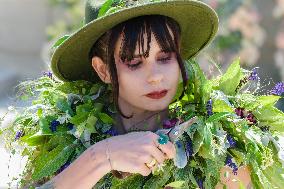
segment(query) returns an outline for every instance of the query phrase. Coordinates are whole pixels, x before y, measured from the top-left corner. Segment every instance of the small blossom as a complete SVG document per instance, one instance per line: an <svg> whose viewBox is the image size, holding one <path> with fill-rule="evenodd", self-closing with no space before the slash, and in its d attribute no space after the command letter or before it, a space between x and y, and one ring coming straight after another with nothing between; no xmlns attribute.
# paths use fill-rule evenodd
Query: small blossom
<svg viewBox="0 0 284 189"><path fill-rule="evenodd" d="M52 74L53 75L51 71L46 71L48 72L43 72L43 76L45 76L51 78L52 78Z"/></svg>
<svg viewBox="0 0 284 189"><path fill-rule="evenodd" d="M213 109L212 111L213 108L212 103L212 99L210 98L207 102L206 108L207 110L207 115L209 116L213 115Z"/></svg>
<svg viewBox="0 0 284 189"><path fill-rule="evenodd" d="M163 123L163 127L164 129L168 129L174 127L176 124L178 120L177 118L173 118L173 119L164 120Z"/></svg>
<svg viewBox="0 0 284 189"><path fill-rule="evenodd" d="M254 81L259 79L257 71L258 67L254 67L256 68L253 68L251 73L249 77L247 78L250 80Z"/></svg>
<svg viewBox="0 0 284 189"><path fill-rule="evenodd" d="M236 114L242 118L245 118L244 113L244 108L236 108L235 111Z"/></svg>
<svg viewBox="0 0 284 189"><path fill-rule="evenodd" d="M203 180L198 178L196 180L198 185L200 189L204 189L203 182Z"/></svg>
<svg viewBox="0 0 284 189"><path fill-rule="evenodd" d="M283 92L284 94L284 82L278 82L270 92L271 94L281 96L282 94Z"/></svg>
<svg viewBox="0 0 284 189"><path fill-rule="evenodd" d="M108 130L109 131L104 132L104 134L107 134L113 136L117 136L118 134L118 133L113 127Z"/></svg>
<svg viewBox="0 0 284 189"><path fill-rule="evenodd" d="M60 125L60 122L56 120L53 120L50 125L50 128L52 132L55 132L57 130L57 126Z"/></svg>
<svg viewBox="0 0 284 189"><path fill-rule="evenodd" d="M231 148L237 147L236 146L236 142L231 135L227 135L227 140L229 143Z"/></svg>
<svg viewBox="0 0 284 189"><path fill-rule="evenodd" d="M193 154L193 145L191 140L187 140L189 141L186 141L186 146L185 144L186 152L187 157L191 157Z"/></svg>
<svg viewBox="0 0 284 189"><path fill-rule="evenodd" d="M257 121L254 115L250 112L249 112L246 118L251 124L256 124L257 122Z"/></svg>
<svg viewBox="0 0 284 189"><path fill-rule="evenodd" d="M71 130L75 127L74 126L72 123L68 123L67 126L68 129Z"/></svg>
<svg viewBox="0 0 284 189"><path fill-rule="evenodd" d="M24 132L22 131L17 131L15 136L15 140L17 140L21 137L24 136Z"/></svg>
<svg viewBox="0 0 284 189"><path fill-rule="evenodd" d="M225 162L225 164L229 166L229 167L233 169L232 171L234 175L237 175L238 168L236 164L232 161L232 157L231 156L227 156Z"/></svg>

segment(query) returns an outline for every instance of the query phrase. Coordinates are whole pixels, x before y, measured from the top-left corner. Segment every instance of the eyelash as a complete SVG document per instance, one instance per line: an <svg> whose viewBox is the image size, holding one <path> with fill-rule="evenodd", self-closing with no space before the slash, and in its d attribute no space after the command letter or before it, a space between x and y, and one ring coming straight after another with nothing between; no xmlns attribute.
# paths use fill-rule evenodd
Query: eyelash
<svg viewBox="0 0 284 189"><path fill-rule="evenodd" d="M126 64L128 68L130 68L132 70L138 69L142 63L140 60L138 63L134 64ZM167 58L163 58L159 59L159 61L166 62L169 60L171 60L171 57L165 57Z"/></svg>

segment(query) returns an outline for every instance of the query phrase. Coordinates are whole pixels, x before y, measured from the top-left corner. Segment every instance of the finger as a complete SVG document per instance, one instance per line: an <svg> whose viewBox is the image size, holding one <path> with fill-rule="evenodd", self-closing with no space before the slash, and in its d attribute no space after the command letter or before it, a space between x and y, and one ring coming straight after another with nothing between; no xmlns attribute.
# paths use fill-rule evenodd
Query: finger
<svg viewBox="0 0 284 189"><path fill-rule="evenodd" d="M137 164L136 162L135 166L132 166L132 173L138 173L144 176L147 176L152 172L150 168L145 165L144 163L142 164Z"/></svg>
<svg viewBox="0 0 284 189"><path fill-rule="evenodd" d="M167 159L173 159L175 157L176 153L175 145L173 143L169 142L166 142L168 143L162 145L158 143L158 142L157 140L156 144L161 151L165 154Z"/></svg>
<svg viewBox="0 0 284 189"><path fill-rule="evenodd" d="M138 157L139 161L139 162L144 163L149 163L155 158L151 155L149 154L145 155L147 154L142 154Z"/></svg>
<svg viewBox="0 0 284 189"><path fill-rule="evenodd" d="M155 143L154 143L150 150L151 150L151 154L160 164L164 162L166 158L167 158L165 153L160 150Z"/></svg>

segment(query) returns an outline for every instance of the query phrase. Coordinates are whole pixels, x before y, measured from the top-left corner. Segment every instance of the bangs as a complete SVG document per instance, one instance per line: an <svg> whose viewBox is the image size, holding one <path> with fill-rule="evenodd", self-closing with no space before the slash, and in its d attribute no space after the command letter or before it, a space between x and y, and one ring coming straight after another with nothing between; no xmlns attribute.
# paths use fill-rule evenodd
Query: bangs
<svg viewBox="0 0 284 189"><path fill-rule="evenodd" d="M122 34L122 41L119 52L120 57L124 63L125 60L129 61L133 59L137 44L138 46L138 51L140 56L144 56L145 58L149 56L151 37L152 32L162 52L174 52L179 53L179 38L180 30L178 24L172 19L168 17L159 15L149 15L151 16L146 16L134 18L123 23L119 26L120 30L119 34ZM170 33L169 28L173 34L173 39ZM145 42L146 44L146 50L145 47Z"/></svg>

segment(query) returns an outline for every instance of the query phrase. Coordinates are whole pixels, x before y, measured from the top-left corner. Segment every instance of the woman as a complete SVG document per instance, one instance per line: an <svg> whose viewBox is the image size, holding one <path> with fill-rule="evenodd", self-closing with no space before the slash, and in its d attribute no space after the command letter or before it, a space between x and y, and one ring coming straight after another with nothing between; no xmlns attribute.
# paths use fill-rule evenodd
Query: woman
<svg viewBox="0 0 284 189"><path fill-rule="evenodd" d="M187 60L193 57L212 41L217 31L218 19L214 11L205 4L198 1L182 1L178 0L168 1L126 1L110 0L106 1L88 0L86 6L85 26L65 40L61 39L57 42L58 46L53 55L51 64L53 72L58 78L67 82L58 82L49 74L44 78L38 80L29 90L39 90L39 96L33 103L37 105L29 108L30 115L24 115L16 120L12 129L16 135L15 139L37 148L28 148L22 153L29 155L30 160L27 169L24 180L42 181L51 178L41 188L136 188L168 188L172 187L195 188L222 188L226 186L230 188L252 188L251 180L256 187L281 186L283 179L279 176L282 158L277 159L277 153L282 153L282 147L276 142L277 134L272 136L267 127L261 127L262 122L280 131L284 123L278 121L284 115L273 107L278 98L274 96L263 96L257 97L250 94L239 96L239 92L246 83L254 80L257 76L254 72L242 70L237 62L233 63L228 72L218 80L207 81L196 63ZM194 124L177 141L168 141L166 129L172 128L196 115L199 117L198 122ZM262 116L268 113L274 116ZM157 131L164 131L158 135Z"/></svg>
<svg viewBox="0 0 284 189"><path fill-rule="evenodd" d="M91 49L90 54L91 63L92 67L103 82L112 85L114 90L114 101L117 106L119 113L116 119L117 124L114 126L120 135L103 140L92 146L87 150L71 165L46 185L52 185L56 188L90 188L96 184L101 178L112 170L122 171L128 173L138 173L144 176L148 176L157 166L146 166L153 161L162 164L165 160L174 158L176 153L174 145L170 142L163 145L157 143L159 136L153 132L161 128L162 124L161 121L157 121L157 116L161 120L165 120L168 115L168 106L172 101L176 93L180 75L186 83L185 67L180 54L180 42L181 29L176 21L168 17L157 15L148 15L133 18L117 25L99 38L95 43ZM244 171L240 171L239 176L243 178L246 186L249 182L249 176L246 168ZM235 182L230 182L226 184L231 188L235 188L240 185ZM108 149L109 156L108 160L104 149ZM134 130L138 130L141 132L129 132ZM248 177L242 177L245 173Z"/></svg>

